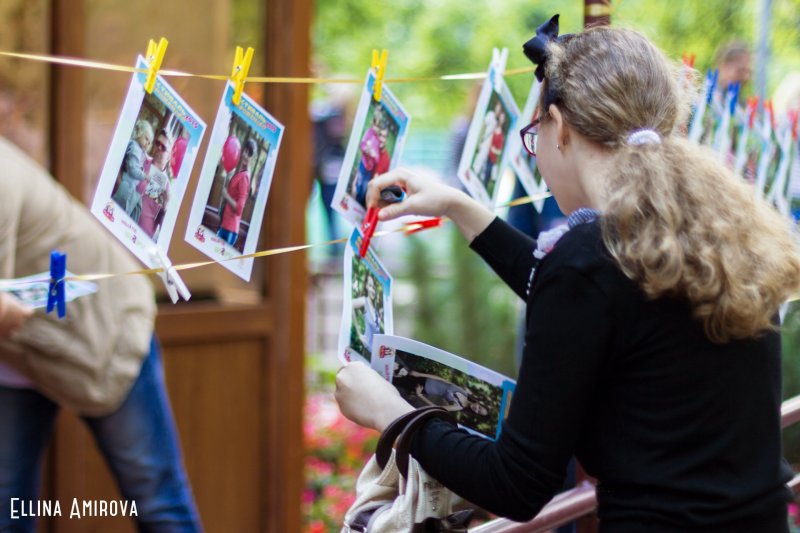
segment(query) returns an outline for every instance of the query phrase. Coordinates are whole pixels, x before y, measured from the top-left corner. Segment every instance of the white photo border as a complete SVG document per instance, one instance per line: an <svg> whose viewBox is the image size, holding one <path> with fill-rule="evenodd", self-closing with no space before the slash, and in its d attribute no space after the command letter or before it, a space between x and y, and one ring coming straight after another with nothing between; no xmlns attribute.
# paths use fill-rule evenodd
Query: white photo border
<svg viewBox="0 0 800 533"><path fill-rule="evenodd" d="M393 378L395 354L399 350L419 357L428 359L462 373L476 378L502 390L502 396L499 409L500 419L496 421L497 429L495 439L499 436L509 406L510 400L516 386L516 382L501 374L469 360L427 344L408 338L386 334L374 336L370 366L385 379L391 383ZM467 427L463 427L472 433L484 437L488 436Z"/></svg>
<svg viewBox="0 0 800 533"><path fill-rule="evenodd" d="M235 89L234 84L228 80L220 103L201 170L184 237L185 241L213 260L220 261L222 266L246 281L250 281L254 261L252 257L236 260L231 259L254 253L257 247L266 206L282 138L286 128L249 96L244 91L241 95L240 105L233 104L232 99ZM229 134L229 126L235 115L253 128L256 133L269 144L269 151L260 176L258 176L259 184L249 228L242 252L215 235L212 228L205 227L202 222L207 202L214 180L216 169L221 157L224 144Z"/></svg>
<svg viewBox="0 0 800 533"><path fill-rule="evenodd" d="M352 324L353 307L352 298L352 267L353 259L358 256L363 237L358 227L355 227L345 247L343 271L344 280L343 289L343 307L341 324L337 347L337 356L342 363L347 363L354 360L370 364L369 358L349 347ZM388 271L375 253L373 248L369 247L366 256L361 260L366 262L367 267L371 274L381 285L383 293L383 334L393 335L392 289L393 281ZM375 339L372 346L376 344ZM374 338L378 337L377 333Z"/></svg>
<svg viewBox="0 0 800 533"><path fill-rule="evenodd" d="M495 64L491 62L488 72L487 77L482 87L475 110L472 117L458 167L457 176L470 195L490 209L494 207L500 189L499 180L509 160L509 138L514 135L520 114L519 109L507 84L499 73ZM476 175L472 168L473 158L478 148L479 140L484 118L488 111L488 106L493 92L497 92L500 102L509 118L508 133L503 141L504 145L501 158L497 165L498 182L490 196L480 176Z"/></svg>
<svg viewBox="0 0 800 533"><path fill-rule="evenodd" d="M160 267L156 252L167 254L181 204L206 126L205 122L197 114L161 76L156 77L153 93L174 115L189 135L186 148L178 174L171 185L169 205L156 241L152 240L112 199L112 192L136 121L140 113L146 94L144 87L147 72L138 72L133 75L103 167L90 210L93 215L142 262L150 268ZM144 57L138 56L136 65L138 69L148 69Z"/></svg>
<svg viewBox="0 0 800 533"><path fill-rule="evenodd" d="M373 98L373 91L376 80L375 72L370 69L367 74L365 83L362 89L356 114L331 205L333 209L340 213L345 219L356 225L360 225L366 211L357 200L346 190L350 181L350 176L360 150L361 138L365 130L365 124ZM401 159L411 117L385 83L382 88L381 105L398 127L395 143L391 156L390 168L395 168Z"/></svg>
<svg viewBox="0 0 800 533"><path fill-rule="evenodd" d="M547 192L548 187L542 178L537 180L533 167L536 163L535 157L530 156L523 146L518 131L511 138L508 148L510 156L510 165L528 195L533 198ZM534 79L519 121L517 130L528 125L529 121L533 116L538 105L541 88L541 83ZM537 211L541 213L545 199L541 198L533 201L533 205Z"/></svg>

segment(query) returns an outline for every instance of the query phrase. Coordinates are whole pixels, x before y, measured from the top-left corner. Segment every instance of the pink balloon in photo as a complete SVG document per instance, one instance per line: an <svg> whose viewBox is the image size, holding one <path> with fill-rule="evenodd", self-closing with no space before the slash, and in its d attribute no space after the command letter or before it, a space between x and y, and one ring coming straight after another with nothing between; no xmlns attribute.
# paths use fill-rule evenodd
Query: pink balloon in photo
<svg viewBox="0 0 800 533"><path fill-rule="evenodd" d="M173 145L172 150L170 164L172 172L172 176L177 178L187 148L188 142L186 138L181 136L177 139Z"/></svg>
<svg viewBox="0 0 800 533"><path fill-rule="evenodd" d="M226 140L223 146L222 155L222 161L223 167L227 172L231 172L235 168L238 163L240 155L241 145L239 140L235 135L231 135Z"/></svg>

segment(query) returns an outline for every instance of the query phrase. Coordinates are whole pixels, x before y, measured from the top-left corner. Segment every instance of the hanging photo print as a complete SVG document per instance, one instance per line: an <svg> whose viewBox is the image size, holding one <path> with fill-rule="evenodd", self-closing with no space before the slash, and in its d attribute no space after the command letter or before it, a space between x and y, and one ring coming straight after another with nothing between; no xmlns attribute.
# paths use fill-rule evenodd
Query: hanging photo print
<svg viewBox="0 0 800 533"><path fill-rule="evenodd" d="M392 297L392 279L372 248L368 248L366 255L363 259L358 256L363 237L358 228L355 228L346 246L344 256L344 283L343 310L337 352L340 360L344 363L356 360L369 364L374 335L385 333L393 334Z"/></svg>
<svg viewBox="0 0 800 533"><path fill-rule="evenodd" d="M206 125L164 79L158 76L152 93L148 94L144 88L147 72L137 72L133 76L103 168L90 211L138 258L150 268L158 266L157 253L167 254L179 209ZM137 69L146 69L147 65L143 58L138 57Z"/></svg>
<svg viewBox="0 0 800 533"><path fill-rule="evenodd" d="M360 225L366 211L366 195L367 185L372 178L386 172L397 165L400 159L408 128L410 117L387 86L383 84L381 102L375 101L372 95L375 83L375 73L370 70L363 88L348 144L331 206L355 225Z"/></svg>
<svg viewBox="0 0 800 533"><path fill-rule="evenodd" d="M416 407L435 405L442 406L453 414L461 426L479 435L493 439L499 436L516 383L503 375L458 356L420 342L405 338L386 335L376 335L373 344L371 367L393 384L403 398Z"/></svg>
<svg viewBox="0 0 800 533"><path fill-rule="evenodd" d="M0 280L0 291L10 293L21 302L33 308L46 308L48 300L50 271L18 278L6 280ZM66 280L64 284L65 302L69 302L81 297L96 293L98 288L96 283L85 281ZM73 277L73 273L66 271L66 277Z"/></svg>
<svg viewBox="0 0 800 533"><path fill-rule="evenodd" d="M510 164L516 176L529 196L533 197L546 192L548 188L536 166L536 158L528 153L523 146L517 130L532 123L537 117L541 83L535 79L522 112L518 127L511 131L508 146L510 157ZM541 212L545 199L540 199L532 202L537 211Z"/></svg>
<svg viewBox="0 0 800 533"><path fill-rule="evenodd" d="M508 87L501 74L497 61L493 60L490 66L487 78L482 88L473 117L470 124L458 169L458 177L471 195L489 208L493 207L499 189L498 184L507 160L509 134L514 134L519 115L519 110Z"/></svg>
<svg viewBox="0 0 800 533"><path fill-rule="evenodd" d="M220 261L254 253L256 249L284 126L246 94L242 92L239 106L233 103L234 83L227 83L213 128L192 207L185 236L187 242L214 260ZM246 281L250 279L254 258L245 259L224 261L220 264Z"/></svg>

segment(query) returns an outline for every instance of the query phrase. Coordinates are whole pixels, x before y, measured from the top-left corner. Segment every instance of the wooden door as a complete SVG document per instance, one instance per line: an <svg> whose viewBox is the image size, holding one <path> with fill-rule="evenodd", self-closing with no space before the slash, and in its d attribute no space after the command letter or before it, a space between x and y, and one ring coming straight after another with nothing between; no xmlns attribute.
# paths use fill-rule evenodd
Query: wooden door
<svg viewBox="0 0 800 533"><path fill-rule="evenodd" d="M306 286L305 254L293 253L261 259L254 275L261 288L253 294L239 288L228 278L214 276L215 266L186 278L190 287L204 285L208 300L177 304L160 304L156 330L163 347L167 385L182 444L185 463L206 531L299 531L301 522L304 305ZM305 242L304 209L310 186L310 132L307 85L274 85L251 88L263 96L263 104L287 126L268 203L259 250ZM51 91L51 160L53 173L79 198L91 197L81 154L87 150L86 83L88 72L72 67L53 67ZM76 417L67 413L60 417L46 472L47 497L64 501L118 498L117 490L90 437ZM311 0L267 1L260 6L265 49L255 51L265 73L280 76L308 76ZM87 26L97 5L80 0L51 0L52 50L55 54L94 58L86 43ZM42 530L61 532L108 531L135 531L130 521L115 518L65 519L45 520ZM205 0L182 3L188 23L213 26L226 15L224 2ZM192 49L171 52L201 65L206 57L192 57ZM222 72L229 68L216 62L194 72ZM194 257L178 244L179 261ZM219 95L209 106L216 107Z"/></svg>

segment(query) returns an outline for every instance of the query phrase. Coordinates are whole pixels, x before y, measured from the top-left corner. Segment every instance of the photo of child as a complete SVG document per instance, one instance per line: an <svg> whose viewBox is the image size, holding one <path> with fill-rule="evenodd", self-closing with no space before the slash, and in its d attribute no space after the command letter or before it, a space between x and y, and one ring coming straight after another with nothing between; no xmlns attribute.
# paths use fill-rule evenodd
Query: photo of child
<svg viewBox="0 0 800 533"><path fill-rule="evenodd" d="M390 164L399 126L384 109L381 104L372 100L366 121L364 133L359 144L359 152L350 175L347 189L351 195L362 208L366 209L366 197L367 185L372 178L387 172L390 168Z"/></svg>
<svg viewBox="0 0 800 533"><path fill-rule="evenodd" d="M506 155L510 137L509 132L516 126L519 116L519 110L508 87L493 61L490 66L487 78L482 87L469 128L457 172L458 177L470 195L488 207L492 207L499 189L497 185L502 175L507 159Z"/></svg>
<svg viewBox="0 0 800 533"><path fill-rule="evenodd" d="M393 334L392 296L391 290L392 279L376 254L373 248L369 248L364 258L360 258L359 251L363 238L358 228L355 227L345 249L343 270L344 280L342 317L337 346L338 357L343 363L357 360L369 363L375 338L378 334Z"/></svg>
<svg viewBox="0 0 800 533"><path fill-rule="evenodd" d="M389 171L399 162L410 118L389 89L384 85L381 100L377 102L372 96L375 80L374 73L370 70L362 92L349 141L332 201L331 206L351 222L358 225L366 212L366 193L369 182L375 177Z"/></svg>
<svg viewBox="0 0 800 533"><path fill-rule="evenodd" d="M146 79L144 58L138 57L137 68L143 70L133 75L91 205L91 213L148 267L160 266L159 254L167 254L182 200L206 125L180 96L161 76L157 76L152 90L148 93L144 86Z"/></svg>
<svg viewBox="0 0 800 533"><path fill-rule="evenodd" d="M214 174L214 179L205 204L202 225L242 254L250 227L260 180L255 177L260 176L266 163L270 148L269 143L265 140L239 117L235 114L230 124L229 135Z"/></svg>
<svg viewBox="0 0 800 533"><path fill-rule="evenodd" d="M284 127L246 93L242 93L239 104L233 104L234 85L229 82L223 93L201 171L184 238L191 245L246 281L250 279L254 258L247 257L234 261L230 259L255 252L258 241Z"/></svg>
<svg viewBox="0 0 800 533"><path fill-rule="evenodd" d="M183 154L177 152L177 147L186 145L183 136L184 128L172 112L154 94L147 94L144 99L130 138L127 145L118 176L111 198L150 239L156 240L166 211L169 207L169 195L171 184L175 179L179 170Z"/></svg>

